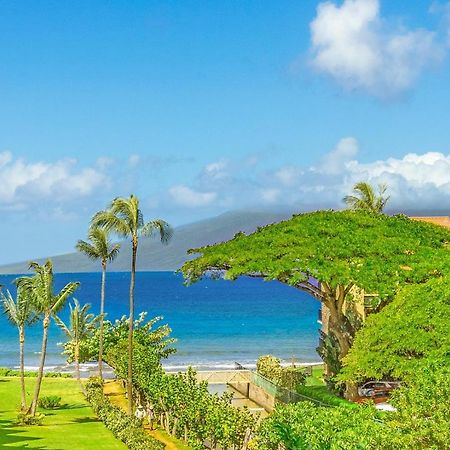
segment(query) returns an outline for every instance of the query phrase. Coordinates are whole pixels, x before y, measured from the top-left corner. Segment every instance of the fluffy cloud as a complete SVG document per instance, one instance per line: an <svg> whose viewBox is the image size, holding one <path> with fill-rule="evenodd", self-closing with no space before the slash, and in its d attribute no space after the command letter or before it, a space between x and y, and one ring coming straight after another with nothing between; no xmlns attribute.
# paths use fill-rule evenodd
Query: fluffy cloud
<svg viewBox="0 0 450 450"><path fill-rule="evenodd" d="M412 30L389 23L380 16L380 0L345 0L340 7L329 1L318 4L316 16L310 25L311 35L311 64L317 71L330 76L347 90L363 90L380 97L392 97L409 89L426 67L443 59L446 51L445 45L440 43L435 32L424 29L416 29Z"/></svg>
<svg viewBox="0 0 450 450"><path fill-rule="evenodd" d="M65 159L54 162L29 162L20 158L16 159L11 152L0 152L0 178L2 182L0 186L0 208L7 209L25 209L34 203L40 202L47 205L61 203L90 195L98 189L106 186L110 183L107 175L97 167L78 168L76 160L72 159Z"/></svg>
<svg viewBox="0 0 450 450"><path fill-rule="evenodd" d="M215 200L217 196L217 192L200 192L193 189L189 187L182 185L177 185L169 188L169 193L175 203L181 206L189 208L202 207L208 206Z"/></svg>
<svg viewBox="0 0 450 450"><path fill-rule="evenodd" d="M191 187L181 185L172 187L169 192L172 200L178 205L192 208L203 207L226 209L251 208L265 206L272 208L276 206L287 207L297 210L309 210L321 208L343 208L342 198L349 193L356 182L364 180L374 184L387 182L391 199L389 204L392 211L413 212L437 211L450 205L450 155L436 152L420 154L409 153L402 157L363 163L358 160L359 144L354 137L347 137L340 140L332 150L326 154L314 166L304 167L296 165L287 165L270 170L264 169L264 165L248 167L230 160L219 168L215 162L205 167L194 180Z"/></svg>

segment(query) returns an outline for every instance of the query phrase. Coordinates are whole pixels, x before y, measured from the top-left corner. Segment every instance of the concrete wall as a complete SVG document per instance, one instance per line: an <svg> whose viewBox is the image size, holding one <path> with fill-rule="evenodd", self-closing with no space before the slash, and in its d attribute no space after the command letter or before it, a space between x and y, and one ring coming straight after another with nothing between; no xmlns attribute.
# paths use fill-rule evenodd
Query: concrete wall
<svg viewBox="0 0 450 450"><path fill-rule="evenodd" d="M262 388L252 383L230 383L231 387L249 399L269 412L272 412L275 406L276 401L274 396L268 393Z"/></svg>

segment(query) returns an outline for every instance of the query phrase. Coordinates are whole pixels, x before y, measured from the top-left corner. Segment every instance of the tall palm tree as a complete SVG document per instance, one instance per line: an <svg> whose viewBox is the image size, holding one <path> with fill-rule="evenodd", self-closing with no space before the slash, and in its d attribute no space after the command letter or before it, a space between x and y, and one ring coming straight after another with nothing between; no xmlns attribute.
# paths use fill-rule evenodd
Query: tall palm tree
<svg viewBox="0 0 450 450"><path fill-rule="evenodd" d="M95 227L90 229L88 237L90 243L80 239L76 245L76 249L93 260L100 260L102 268L101 296L100 309L100 328L99 345L98 364L99 376L103 379L102 371L103 349L104 308L105 298L105 288L107 263L113 261L118 255L120 248L120 244L112 244L109 239L109 233L104 229Z"/></svg>
<svg viewBox="0 0 450 450"><path fill-rule="evenodd" d="M354 185L353 190L353 195L348 195L343 198L344 201L350 209L359 210L365 210L377 213L382 213L384 208L390 197L384 195L387 190L387 186L383 183L378 185L377 193L373 186L366 182L359 182Z"/></svg>
<svg viewBox="0 0 450 450"><path fill-rule="evenodd" d="M101 317L88 312L91 306L89 303L81 306L77 299L74 299L74 306L70 305L70 312L69 325L66 325L58 316L54 316L55 321L58 326L64 333L73 346L74 354L74 359L76 371L76 377L81 386L80 375L80 346L81 342L92 335Z"/></svg>
<svg viewBox="0 0 450 450"><path fill-rule="evenodd" d="M146 223L139 205L139 200L137 196L132 195L128 198L115 198L111 203L108 209L97 213L92 220L92 226L104 228L107 231L111 231L122 237L131 239L132 251L129 304L128 358L127 390L128 398L128 413L131 415L133 411L132 388L132 367L133 345L134 305L135 274L136 272L136 261L139 239L140 236L150 236L158 234L162 243L168 243L173 233L172 229L168 223L160 219L152 220Z"/></svg>
<svg viewBox="0 0 450 450"><path fill-rule="evenodd" d="M18 287L15 300L7 289L6 293L0 292L0 301L2 304L4 313L10 322L17 327L19 338L20 360L20 372L21 394L21 409L22 411L26 410L26 395L24 369L24 357L25 335L25 327L34 323L39 319L39 317L34 308L31 300L26 290L25 289Z"/></svg>
<svg viewBox="0 0 450 450"><path fill-rule="evenodd" d="M65 285L63 289L55 294L53 284L53 268L52 263L49 259L43 266L33 261L29 267L35 271L35 275L30 277L22 277L17 280L17 285L19 289L24 289L30 296L37 312L43 316L43 333L40 363L35 388L33 399L29 409L30 415L35 415L37 404L39 397L45 363L48 337L48 332L50 324L50 319L61 310L67 300L76 290L79 286L79 282L71 282Z"/></svg>

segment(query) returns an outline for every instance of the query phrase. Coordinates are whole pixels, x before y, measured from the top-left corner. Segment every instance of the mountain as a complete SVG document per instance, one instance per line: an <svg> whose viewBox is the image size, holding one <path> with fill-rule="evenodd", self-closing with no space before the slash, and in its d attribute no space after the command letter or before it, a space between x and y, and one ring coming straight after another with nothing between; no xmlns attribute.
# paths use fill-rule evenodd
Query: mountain
<svg viewBox="0 0 450 450"><path fill-rule="evenodd" d="M173 238L167 246L161 244L157 239L147 238L141 238L138 253L137 268L141 271L173 271L179 269L182 264L192 256L186 254L188 249L209 245L231 239L237 232L242 231L248 233L255 231L257 227L287 219L291 216L291 212L247 211L232 211L212 218L181 226L176 228ZM67 254L50 257L53 262L55 272L65 272L69 273L84 272L95 272L100 270L100 264L90 260L82 254L74 252ZM130 242L123 242L121 250L116 260L107 267L109 271L129 271L131 256ZM18 274L27 272L29 261L0 266L0 274ZM41 258L36 261L42 264L47 258Z"/></svg>

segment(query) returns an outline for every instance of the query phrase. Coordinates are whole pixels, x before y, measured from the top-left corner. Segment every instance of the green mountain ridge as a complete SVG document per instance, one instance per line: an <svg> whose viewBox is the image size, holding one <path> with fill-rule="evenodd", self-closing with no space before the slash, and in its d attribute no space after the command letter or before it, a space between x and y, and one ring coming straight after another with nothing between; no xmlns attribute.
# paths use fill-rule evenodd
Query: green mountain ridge
<svg viewBox="0 0 450 450"><path fill-rule="evenodd" d="M162 245L157 239L147 238L141 238L138 254L137 265L139 271L173 271L179 269L182 264L193 256L187 254L187 250L224 241L233 237L237 232L242 231L248 233L255 231L257 227L280 221L289 218L293 212L255 211L231 211L209 219L177 227L172 240L168 245ZM55 272L63 273L94 272L101 271L99 262L92 261L80 253L74 252L56 256L36 259L37 262L42 263L48 258L52 259ZM131 259L131 250L129 242L123 242L120 253L116 260L108 266L108 271L128 271ZM28 273L29 260L17 263L0 266L0 274L11 274Z"/></svg>

